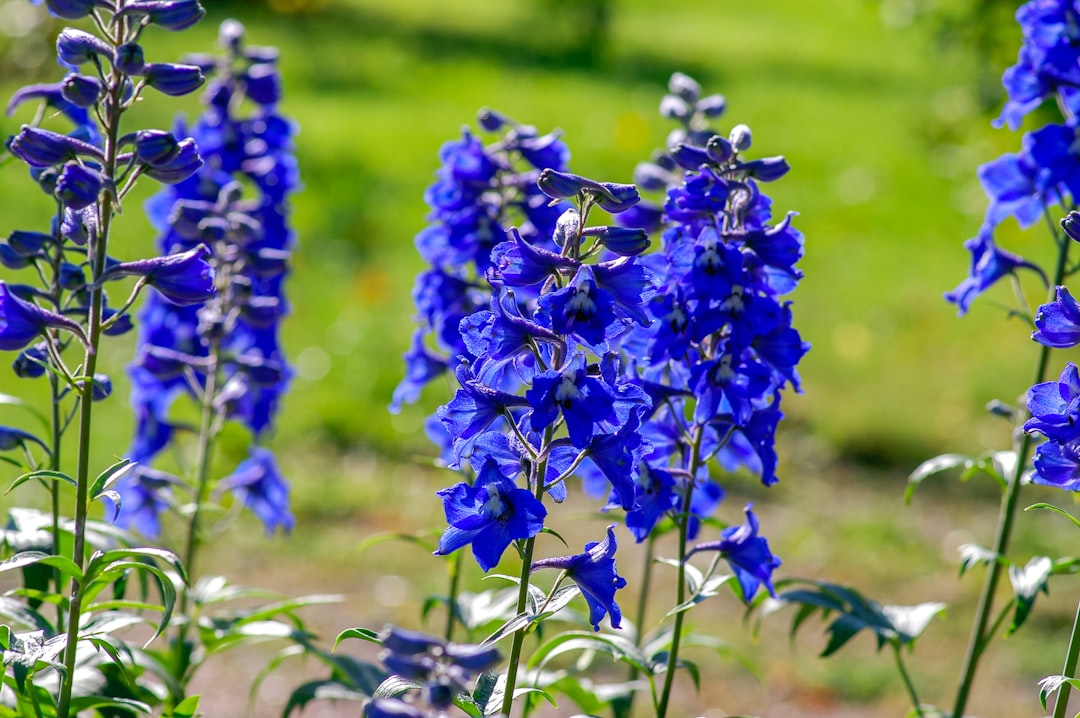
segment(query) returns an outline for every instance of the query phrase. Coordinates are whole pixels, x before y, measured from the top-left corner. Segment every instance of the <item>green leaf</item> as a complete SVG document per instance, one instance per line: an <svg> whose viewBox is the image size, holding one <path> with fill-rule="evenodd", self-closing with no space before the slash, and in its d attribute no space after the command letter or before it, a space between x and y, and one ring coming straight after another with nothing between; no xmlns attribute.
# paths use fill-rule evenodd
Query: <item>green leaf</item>
<svg viewBox="0 0 1080 718"><path fill-rule="evenodd" d="M100 570L101 566L124 559L149 559L162 561L175 571L184 585L188 585L188 579L183 564L177 555L168 550L148 547L137 547L133 548L121 548L94 552L86 571L88 581L93 577L95 570Z"/></svg>
<svg viewBox="0 0 1080 718"><path fill-rule="evenodd" d="M730 574L719 576L713 576L709 578L692 593L689 599L667 612L663 618L664 620L689 609L718 594L720 588L734 579L734 575Z"/></svg>
<svg viewBox="0 0 1080 718"><path fill-rule="evenodd" d="M364 628L357 627L344 630L338 634L332 650L335 651L343 640L352 638L356 638L377 644L382 646L382 642L377 632Z"/></svg>
<svg viewBox="0 0 1080 718"><path fill-rule="evenodd" d="M1016 606L1012 622L1006 632L1006 636L1011 635L1022 625L1032 610L1038 592L1048 593L1048 579L1053 570L1053 563L1049 557L1033 557L1023 568L1016 566L1009 566L1009 576L1016 599Z"/></svg>
<svg viewBox="0 0 1080 718"><path fill-rule="evenodd" d="M77 715L80 711L98 708L121 708L141 713L149 714L153 711L150 706L143 702L126 698L114 698L106 696L82 696L71 699L71 706L72 714Z"/></svg>
<svg viewBox="0 0 1080 718"><path fill-rule="evenodd" d="M1080 527L1080 519L1077 518L1070 513L1056 506L1046 503L1042 503L1040 502L1027 507L1024 511L1038 510L1036 509L1048 510L1059 514L1065 517L1075 525Z"/></svg>
<svg viewBox="0 0 1080 718"><path fill-rule="evenodd" d="M531 619L528 613L522 613L517 615L502 625L493 633L480 643L484 646L494 644L519 630L523 629L531 623Z"/></svg>
<svg viewBox="0 0 1080 718"><path fill-rule="evenodd" d="M972 460L968 457L960 454L948 453L926 460L913 471L908 478L908 483L905 495L905 503L909 503L917 487L928 477L956 467L969 465Z"/></svg>
<svg viewBox="0 0 1080 718"><path fill-rule="evenodd" d="M541 670L555 657L572 651L591 650L602 652L621 662L626 663L646 673L655 673L656 667L640 648L627 638L607 634L582 631L566 631L547 640L534 651L528 662L529 667Z"/></svg>
<svg viewBox="0 0 1080 718"><path fill-rule="evenodd" d="M49 419L39 410L33 405L26 402L18 397L2 393L0 393L0 405L8 405L20 408L26 411L38 421L46 432L51 431L51 424Z"/></svg>
<svg viewBox="0 0 1080 718"><path fill-rule="evenodd" d="M96 569L96 577L87 583L84 589L89 595L106 587L128 570L135 570L153 575L157 583L163 603L162 617L153 634L144 644L144 648L154 641L167 627L171 619L176 604L177 592L171 576L154 564L137 561L115 560L103 566L95 561L107 555L117 556L122 555L143 556L149 552L165 554L172 556L171 552L155 549L117 549L104 554L98 553L88 566L87 574Z"/></svg>
<svg viewBox="0 0 1080 718"><path fill-rule="evenodd" d="M562 535L552 529L548 527L543 527L540 532L551 535L558 539L567 549L569 549L569 545Z"/></svg>
<svg viewBox="0 0 1080 718"><path fill-rule="evenodd" d="M181 701L170 711L165 714L162 718L197 718L199 714L198 709L200 698L197 694L185 698Z"/></svg>
<svg viewBox="0 0 1080 718"><path fill-rule="evenodd" d="M102 496L102 492L110 487L132 469L137 464L129 459L122 459L109 467L103 472L97 476L90 488L89 493L91 500L95 500Z"/></svg>
<svg viewBox="0 0 1080 718"><path fill-rule="evenodd" d="M391 675L382 682L375 691L371 698L395 698L402 695L410 690L419 689L423 688L424 683L412 680L395 675Z"/></svg>
<svg viewBox="0 0 1080 718"><path fill-rule="evenodd" d="M974 544L964 544L959 547L959 551L961 556L961 561L959 573L962 577L971 567L980 564L988 565L994 562L1000 563L1003 565L1008 565L1010 561L1006 557L988 548Z"/></svg>
<svg viewBox="0 0 1080 718"><path fill-rule="evenodd" d="M467 592L462 592L457 599L457 607L459 616L462 623L468 630L473 631L497 621L507 621L515 615L518 597L518 591L513 588L496 591L486 591L474 594Z"/></svg>
<svg viewBox="0 0 1080 718"><path fill-rule="evenodd" d="M0 563L0 572L11 570L37 564L41 564L53 567L62 573L80 582L84 581L84 573L67 557L51 555L38 551L25 551L16 554L10 558Z"/></svg>
<svg viewBox="0 0 1080 718"><path fill-rule="evenodd" d="M63 472L48 470L36 470L19 476L8 488L5 492L5 495L10 493L16 488L26 482L36 479L44 481L59 481L70 485L77 488L77 484L76 480Z"/></svg>
<svg viewBox="0 0 1080 718"><path fill-rule="evenodd" d="M1045 710L1047 706L1047 701L1049 697L1060 689L1063 685L1067 685L1075 689L1080 690L1080 678L1072 678L1062 675L1052 675L1043 678L1039 682L1040 691L1039 696L1042 707Z"/></svg>
<svg viewBox="0 0 1080 718"><path fill-rule="evenodd" d="M336 680L328 679L307 682L296 688L290 696L282 712L282 718L288 718L294 710L302 710L313 700L341 700L364 701L368 696L353 690L345 684Z"/></svg>
<svg viewBox="0 0 1080 718"><path fill-rule="evenodd" d="M367 537L357 545L356 552L363 552L379 544L390 541L401 541L414 544L419 546L429 553L433 553L437 548L437 544L420 536L399 532L391 532L377 534Z"/></svg>

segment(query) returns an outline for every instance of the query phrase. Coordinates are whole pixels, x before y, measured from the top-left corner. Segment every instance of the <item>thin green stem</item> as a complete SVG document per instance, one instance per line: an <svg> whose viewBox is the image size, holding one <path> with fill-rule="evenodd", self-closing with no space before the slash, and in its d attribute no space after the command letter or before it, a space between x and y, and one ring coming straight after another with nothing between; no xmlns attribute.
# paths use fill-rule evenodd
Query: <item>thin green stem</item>
<svg viewBox="0 0 1080 718"><path fill-rule="evenodd" d="M79 388L80 416L77 459L75 520L72 559L75 565L81 569L85 567L91 433L94 384L92 380L96 370L102 326L104 301L103 290L98 281L105 271L108 241L114 210L114 201L107 189L98 199L99 233L89 240L88 247L92 276L88 317L87 344L82 372L86 379ZM61 683L56 718L69 718L70 714L83 595L82 587L78 581L72 579L66 642L64 653L64 673ZM123 78L114 67L111 72L107 100L107 118L109 122L105 123L104 174L110 178L115 172L118 155Z"/></svg>
<svg viewBox="0 0 1080 718"><path fill-rule="evenodd" d="M638 602L635 615L635 627L636 631L635 642L636 647L641 646L644 629L644 623L646 619L648 598L651 585L652 571L654 560L655 538L655 532L650 532L646 542L640 592L638 598ZM630 691L626 699L626 716L631 713L637 691ZM628 682L632 683L638 679L640 672L636 666L631 666L628 675Z"/></svg>
<svg viewBox="0 0 1080 718"><path fill-rule="evenodd" d="M444 633L445 640L449 642L453 640L453 631L458 618L457 598L460 588L460 577L463 565L463 551L458 551L449 563L450 582L447 599L447 621Z"/></svg>
<svg viewBox="0 0 1080 718"><path fill-rule="evenodd" d="M987 626L992 611L994 598L1002 572L1002 562L995 561L990 564L980 597L971 634L964 657L952 715L961 718L964 714L979 663L989 637ZM992 548L996 555L1006 556L1019 500L1019 490L1034 444L1031 435L1025 433L1016 452L1015 468L1002 498L995 538ZM1059 237L1055 231L1055 241L1059 249L1053 281L1050 286L1051 294L1061 282L1067 265L1070 240L1066 237ZM1041 344L1032 385L1042 383L1046 380L1051 348ZM1022 418L1027 419L1027 411Z"/></svg>
<svg viewBox="0 0 1080 718"><path fill-rule="evenodd" d="M676 591L676 606L682 605L686 598L686 581L685 568L687 557L687 543L694 484L701 453L701 448L704 431L701 426L695 427L688 464L689 475L678 521L679 529L677 582ZM681 611L676 614L663 687L657 709L657 718L666 718L671 695L678 658L684 619L687 611Z"/></svg>
<svg viewBox="0 0 1080 718"><path fill-rule="evenodd" d="M510 717L521 656L526 631L523 627L514 634L508 666L507 679L501 715ZM519 592L516 615L521 615L526 611L535 543L535 536L525 541L520 575ZM554 428L549 426L545 431L540 453L545 458L536 464L533 486L536 499L542 501L550 447L554 433Z"/></svg>
<svg viewBox="0 0 1080 718"><path fill-rule="evenodd" d="M1074 677L1080 655L1080 604L1078 604L1077 611L1071 633L1062 675L1068 678ZM1070 684L1064 681L1059 687L1054 706L1053 718L1065 718L1068 707L1070 690Z"/></svg>
<svg viewBox="0 0 1080 718"><path fill-rule="evenodd" d="M903 681L917 716L921 718L925 715L922 709L921 704L914 685L903 661L900 646L894 642L892 646L898 671Z"/></svg>

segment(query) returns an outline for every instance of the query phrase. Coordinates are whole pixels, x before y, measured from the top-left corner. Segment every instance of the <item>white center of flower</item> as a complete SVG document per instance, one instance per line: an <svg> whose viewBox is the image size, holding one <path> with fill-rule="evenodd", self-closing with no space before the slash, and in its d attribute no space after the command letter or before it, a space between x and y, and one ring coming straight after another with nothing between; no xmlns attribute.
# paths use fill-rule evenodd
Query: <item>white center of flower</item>
<svg viewBox="0 0 1080 718"><path fill-rule="evenodd" d="M737 313L742 311L745 305L743 299L744 288L740 285L734 285L730 295L721 305L721 310L730 311Z"/></svg>
<svg viewBox="0 0 1080 718"><path fill-rule="evenodd" d="M567 406L574 400L580 397L581 392L576 384L577 370L572 370L563 374L560 382L555 391L555 398L558 403L563 406Z"/></svg>
<svg viewBox="0 0 1080 718"><path fill-rule="evenodd" d="M488 516L495 518L499 518L506 512L507 508L505 503L498 492L494 492L489 494L488 498L481 507L481 511Z"/></svg>
<svg viewBox="0 0 1080 718"><path fill-rule="evenodd" d="M736 372L732 369L731 364L732 360L731 355L724 355L716 365L715 374L717 381L721 383L727 383L736 377Z"/></svg>
<svg viewBox="0 0 1080 718"><path fill-rule="evenodd" d="M687 328L688 320L685 311L679 306L674 306L670 312L665 315L663 319L674 332L682 332Z"/></svg>
<svg viewBox="0 0 1080 718"><path fill-rule="evenodd" d="M567 314L575 317L580 320L585 320L595 315L597 306L591 296L589 285L580 285L575 288L574 294L567 304L566 310Z"/></svg>

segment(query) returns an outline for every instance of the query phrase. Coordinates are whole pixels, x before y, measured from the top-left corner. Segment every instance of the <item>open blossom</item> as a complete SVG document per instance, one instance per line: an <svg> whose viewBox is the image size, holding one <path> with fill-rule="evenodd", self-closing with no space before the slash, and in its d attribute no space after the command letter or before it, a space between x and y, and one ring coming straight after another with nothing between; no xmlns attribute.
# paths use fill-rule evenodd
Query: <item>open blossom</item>
<svg viewBox="0 0 1080 718"><path fill-rule="evenodd" d="M626 579L618 575L615 563L616 544L614 524L607 526L605 538L599 542L588 542L583 553L570 556L543 559L533 563L532 569L554 568L565 571L567 576L577 584L589 607L589 620L595 631L600 631L599 624L607 614L613 628L621 628L621 609L615 601L615 592L627 585Z"/></svg>

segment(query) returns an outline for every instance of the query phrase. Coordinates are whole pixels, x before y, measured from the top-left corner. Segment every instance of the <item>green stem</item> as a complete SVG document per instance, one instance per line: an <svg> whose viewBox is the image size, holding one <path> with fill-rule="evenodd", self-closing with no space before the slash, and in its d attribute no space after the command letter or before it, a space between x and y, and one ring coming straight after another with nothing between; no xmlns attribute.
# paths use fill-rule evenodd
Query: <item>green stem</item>
<svg viewBox="0 0 1080 718"><path fill-rule="evenodd" d="M1078 604L1076 615L1071 633L1064 666L1061 674L1067 678L1074 677L1080 653L1080 604ZM1053 718L1065 718L1069 702L1070 684L1064 681L1059 687L1054 706Z"/></svg>
<svg viewBox="0 0 1080 718"><path fill-rule="evenodd" d="M977 668L989 637L987 626L992 610L994 597L1002 572L1002 561L993 561L989 567L977 607L975 619L965 654L952 715L958 718L962 718L969 698ZM998 556L1006 556L1019 499L1019 489L1034 443L1030 434L1024 434L1016 453L1016 465L1002 498L993 550ZM1062 282L1067 260L1070 241L1068 237L1058 237L1055 232L1055 239L1058 246L1058 254L1054 277L1050 287L1051 301L1056 287ZM1032 385L1043 383L1046 379L1051 348L1042 344L1040 351Z"/></svg>
<svg viewBox="0 0 1080 718"><path fill-rule="evenodd" d="M644 563L642 572L641 587L635 617L635 627L637 632L635 638L635 645L640 648L644 631L644 623L646 619L648 596L651 585L652 571L654 560L655 532L650 532L646 544L644 555ZM625 714L630 716L637 691L630 691L625 700ZM631 666L628 675L628 682L632 683L638 679L640 672L636 666Z"/></svg>
<svg viewBox="0 0 1080 718"><path fill-rule="evenodd" d="M87 346L82 372L86 379L79 388L80 416L77 457L75 519L72 558L75 565L81 569L85 568L85 564L91 434L94 384L92 379L96 370L103 318L104 290L98 281L105 271L108 241L114 209L113 199L107 189L98 200L99 231L97 237L91 237L87 246L91 265L92 278L88 316ZM71 593L64 660L65 669L61 683L56 718L69 718L74 679L83 595L82 587L78 581L73 579L71 585ZM123 83L122 75L113 67L109 84L107 122L105 128L105 159L103 170L105 176L110 177L116 172ZM125 23L121 21L114 44L120 45Z"/></svg>
<svg viewBox="0 0 1080 718"><path fill-rule="evenodd" d="M917 716L921 718L925 715L921 707L921 701L920 701L913 683L903 661L900 646L893 642L892 646L896 662L897 668L903 681Z"/></svg>
<svg viewBox="0 0 1080 718"><path fill-rule="evenodd" d="M449 642L453 640L453 630L458 617L457 598L459 591L464 552L458 551L453 559L449 562L450 582L447 599L447 621L444 636L446 641Z"/></svg>
<svg viewBox="0 0 1080 718"><path fill-rule="evenodd" d="M515 632L508 666L507 679L501 715L510 717L517 677L526 631L524 627ZM535 537L526 539L524 546L516 615L522 615L526 610L535 543ZM540 453L545 458L536 464L536 472L533 483L536 500L542 500L550 446L554 433L553 427L547 427Z"/></svg>
<svg viewBox="0 0 1080 718"><path fill-rule="evenodd" d="M685 566L687 558L687 543L693 492L696 474L699 463L704 429L700 427L695 427L689 460L689 475L679 517L679 532L676 606L682 605L686 598L686 587ZM686 611L676 613L671 646L669 652L664 684L657 709L657 718L666 718L677 665L684 619Z"/></svg>

